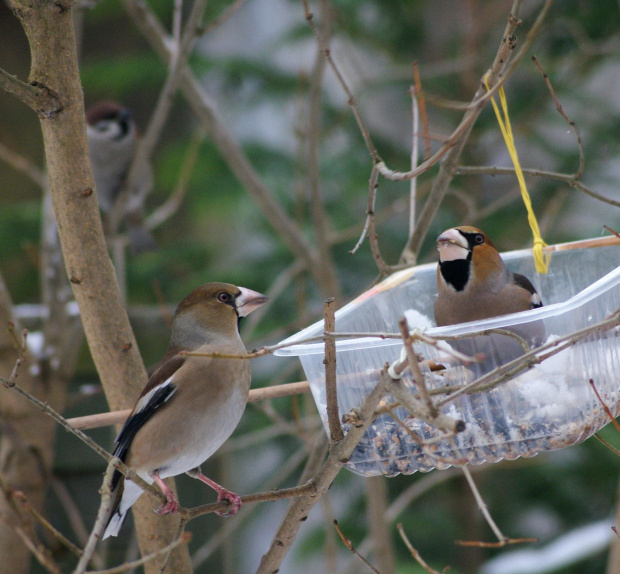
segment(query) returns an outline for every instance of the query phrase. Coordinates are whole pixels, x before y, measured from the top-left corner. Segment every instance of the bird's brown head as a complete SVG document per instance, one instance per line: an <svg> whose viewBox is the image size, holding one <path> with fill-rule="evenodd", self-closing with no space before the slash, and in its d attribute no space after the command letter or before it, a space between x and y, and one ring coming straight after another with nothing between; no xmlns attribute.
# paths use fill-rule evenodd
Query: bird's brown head
<svg viewBox="0 0 620 574"><path fill-rule="evenodd" d="M88 124L91 137L106 137L109 139L121 139L132 133L135 129L132 116L128 109L116 102L112 101L100 101L95 103L86 110L86 119Z"/></svg>
<svg viewBox="0 0 620 574"><path fill-rule="evenodd" d="M462 291L471 280L481 281L495 273L502 273L504 269L503 261L492 242L484 232L472 226L460 226L443 231L437 239L437 248L439 252L439 271L445 282L458 291Z"/></svg>
<svg viewBox="0 0 620 574"><path fill-rule="evenodd" d="M216 343L221 340L232 337L238 337L238 326L240 319L267 302L268 298L256 291L226 283L207 283L196 288L178 305L173 320L173 330L171 344L178 350L184 349L189 350L194 349L206 343Z"/></svg>

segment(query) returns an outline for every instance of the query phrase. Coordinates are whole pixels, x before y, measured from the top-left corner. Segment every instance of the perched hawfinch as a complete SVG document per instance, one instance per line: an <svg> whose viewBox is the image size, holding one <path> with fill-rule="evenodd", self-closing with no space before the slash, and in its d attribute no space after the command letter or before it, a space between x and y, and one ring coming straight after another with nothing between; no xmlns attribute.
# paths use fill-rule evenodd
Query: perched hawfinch
<svg viewBox="0 0 620 574"><path fill-rule="evenodd" d="M218 493L218 500L227 500L231 508L219 515L233 515L241 506L240 497L222 487L202 474L199 466L214 453L232 433L239 421L246 405L251 380L249 360L186 356L182 351L209 353L239 354L247 352L238 331L239 321L268 300L264 295L245 288L223 283L207 283L193 290L178 306L173 318L171 340L164 358L149 380L117 438L114 454L150 483L156 482L168 501L157 510L164 515L178 510L178 500L162 479L185 473L206 483ZM112 482L114 504L103 538L117 535L127 512L142 493L139 487L116 470Z"/></svg>
<svg viewBox="0 0 620 574"><path fill-rule="evenodd" d="M100 101L92 105L86 112L88 143L97 195L105 226L110 226L107 222L126 183L126 178L134 157L139 139L137 128L130 112L119 104L111 101ZM138 252L155 249L155 242L151 234L144 226L144 203L153 186L153 173L150 165L146 164L140 167L138 182L134 189L130 190L123 206L122 220L124 221L132 250Z"/></svg>
<svg viewBox="0 0 620 574"><path fill-rule="evenodd" d="M461 226L444 231L437 239L439 258L437 273L438 295L434 309L437 326L443 326L485 319L511 313L534 309L542 306L541 299L531 282L524 276L509 271L489 238L479 229L469 226ZM460 352L470 355L480 351L493 355L498 365L523 354L523 347L513 338L506 336L484 337L488 344L490 338L492 344L476 348L467 340L451 342ZM511 326L510 330L523 337L528 344L536 346L543 342L544 330L540 321L520 328Z"/></svg>

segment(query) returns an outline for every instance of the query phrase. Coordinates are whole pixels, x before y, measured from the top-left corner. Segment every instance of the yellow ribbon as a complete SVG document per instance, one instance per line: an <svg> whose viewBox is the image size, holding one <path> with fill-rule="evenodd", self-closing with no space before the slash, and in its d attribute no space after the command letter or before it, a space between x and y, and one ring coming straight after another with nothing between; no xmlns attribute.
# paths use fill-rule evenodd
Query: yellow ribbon
<svg viewBox="0 0 620 574"><path fill-rule="evenodd" d="M514 142L513 134L508 113L507 102L503 86L499 88L499 95L504 119L503 119L494 97L490 98L502 134L514 166L522 197L524 203L528 214L528 221L532 231L533 237L533 254L537 273L547 274L551 257L551 253L544 254L543 248L547 246L541 236L536 217L533 210L530 197L527 189ZM484 80L487 90L489 89L486 76Z"/></svg>

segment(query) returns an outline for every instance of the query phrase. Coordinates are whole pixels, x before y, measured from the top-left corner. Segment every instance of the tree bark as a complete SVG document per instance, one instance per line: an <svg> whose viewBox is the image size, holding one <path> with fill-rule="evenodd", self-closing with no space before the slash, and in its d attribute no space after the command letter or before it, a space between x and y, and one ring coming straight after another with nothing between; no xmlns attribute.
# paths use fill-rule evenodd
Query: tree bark
<svg viewBox="0 0 620 574"><path fill-rule="evenodd" d="M72 18L71 2L64 0L13 0L12 7L27 35L31 51L30 86L38 87L43 95L39 106L30 104L40 117L53 204L67 273L80 311L86 337L110 406L113 410L131 407L148 378L122 302L114 270L108 254L103 234L87 145L83 97L78 67ZM172 540L179 517L173 516L163 520L151 512L152 502L144 496L134 508L141 550L143 554L154 551ZM169 569L176 573L192 572L187 547L182 545L174 554ZM158 565L152 562L146 565L146 572L158 572Z"/></svg>
<svg viewBox="0 0 620 574"><path fill-rule="evenodd" d="M43 505L48 478L52 465L55 423L20 397L0 385L0 475L4 483L22 491L31 505L39 510ZM8 500L0 493L0 516L8 520L0 520L0 571L15 574L25 574L30 570L30 553L17 534L14 525L21 523L21 518L15 515ZM10 297L0 277L0 375L8 378L14 367L18 356L15 341L8 328L9 322L14 324L17 338L21 341L21 329L12 316ZM32 394L42 397L55 408L64 401L64 396L55 396L54 389L44 384L42 378L32 375L30 360L18 372L19 385Z"/></svg>

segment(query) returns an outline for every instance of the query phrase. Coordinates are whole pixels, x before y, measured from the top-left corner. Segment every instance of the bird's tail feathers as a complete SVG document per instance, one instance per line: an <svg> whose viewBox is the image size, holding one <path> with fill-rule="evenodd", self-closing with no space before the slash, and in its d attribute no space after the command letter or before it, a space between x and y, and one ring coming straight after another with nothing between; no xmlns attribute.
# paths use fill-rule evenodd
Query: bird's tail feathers
<svg viewBox="0 0 620 574"><path fill-rule="evenodd" d="M104 539L110 536L117 536L120 530L126 516L129 510L144 491L133 482L122 477L118 482L113 492L113 496L116 500L112 508L112 511L105 530L102 537Z"/></svg>

